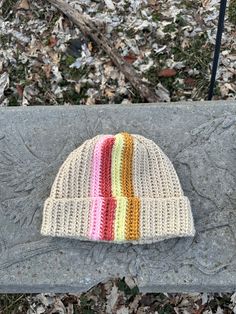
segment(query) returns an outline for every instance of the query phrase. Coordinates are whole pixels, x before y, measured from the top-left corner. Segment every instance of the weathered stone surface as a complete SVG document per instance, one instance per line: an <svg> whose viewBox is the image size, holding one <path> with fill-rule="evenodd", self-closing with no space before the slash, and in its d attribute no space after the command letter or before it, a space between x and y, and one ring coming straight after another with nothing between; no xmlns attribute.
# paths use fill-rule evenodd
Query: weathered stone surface
<svg viewBox="0 0 236 314"><path fill-rule="evenodd" d="M111 277L130 275L136 278L140 291L229 291L236 290L236 103L224 102L203 103L197 103L146 105L128 105L60 107L0 108L0 292L29 292L48 291L61 292L86 290L97 283ZM114 133L125 130L134 133L138 133L154 140L173 161L185 192L190 197L197 233L195 238L173 239L159 243L139 246L103 244L58 238L42 237L39 232L41 223L43 202L49 194L51 185L60 166L70 152L78 146L86 139L101 133Z"/></svg>

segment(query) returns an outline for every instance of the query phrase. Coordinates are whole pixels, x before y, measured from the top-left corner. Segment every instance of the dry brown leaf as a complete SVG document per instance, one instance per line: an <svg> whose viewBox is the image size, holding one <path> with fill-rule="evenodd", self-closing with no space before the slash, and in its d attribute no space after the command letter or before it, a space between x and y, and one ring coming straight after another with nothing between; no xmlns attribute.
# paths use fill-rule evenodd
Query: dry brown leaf
<svg viewBox="0 0 236 314"><path fill-rule="evenodd" d="M18 84L16 86L17 92L20 97L23 97L24 87L22 85Z"/></svg>
<svg viewBox="0 0 236 314"><path fill-rule="evenodd" d="M88 48L91 53L93 50L93 46L92 42L89 42L88 44Z"/></svg>
<svg viewBox="0 0 236 314"><path fill-rule="evenodd" d="M53 64L58 65L61 59L61 55L58 53L52 50L48 52L48 56L49 55L51 59Z"/></svg>
<svg viewBox="0 0 236 314"><path fill-rule="evenodd" d="M75 86L75 91L79 94L80 94L81 88L81 84L80 83L76 83Z"/></svg>
<svg viewBox="0 0 236 314"><path fill-rule="evenodd" d="M195 311L193 311L193 314L202 314L206 306L207 305L202 305Z"/></svg>
<svg viewBox="0 0 236 314"><path fill-rule="evenodd" d="M106 88L104 92L105 96L106 96L110 98L112 98L114 96L115 92L114 90L107 88Z"/></svg>
<svg viewBox="0 0 236 314"><path fill-rule="evenodd" d="M58 40L56 36L52 35L49 39L49 47L53 48L53 47L57 45Z"/></svg>
<svg viewBox="0 0 236 314"><path fill-rule="evenodd" d="M29 10L30 8L28 0L21 0L18 5L17 8L17 10L22 10L20 9L25 10Z"/></svg>
<svg viewBox="0 0 236 314"><path fill-rule="evenodd" d="M131 302L129 306L130 310L134 313L137 313L137 310L139 306L139 302L140 302L142 296L140 295L142 294L139 294L135 296L133 301Z"/></svg>
<svg viewBox="0 0 236 314"><path fill-rule="evenodd" d="M119 297L119 293L118 288L116 285L114 285L111 290L107 297L106 308L107 312L109 313L113 313L114 309L115 306L117 302Z"/></svg>
<svg viewBox="0 0 236 314"><path fill-rule="evenodd" d="M95 99L92 97L88 97L86 101L86 105L95 105Z"/></svg>
<svg viewBox="0 0 236 314"><path fill-rule="evenodd" d="M205 7L207 7L210 1L211 0L202 0L201 3L202 1L202 6Z"/></svg>
<svg viewBox="0 0 236 314"><path fill-rule="evenodd" d="M135 62L137 60L137 56L136 56L133 54L129 54L125 56L124 55L124 60L131 64Z"/></svg>
<svg viewBox="0 0 236 314"><path fill-rule="evenodd" d="M187 86L191 86L192 87L196 86L196 80L190 77L189 77L185 79L184 82Z"/></svg>
<svg viewBox="0 0 236 314"><path fill-rule="evenodd" d="M190 44L189 39L185 38L184 38L181 44L181 48L186 49L184 48L188 48Z"/></svg>
<svg viewBox="0 0 236 314"><path fill-rule="evenodd" d="M176 70L169 68L168 68L161 70L159 73L159 77L172 77L176 75L177 74Z"/></svg>
<svg viewBox="0 0 236 314"><path fill-rule="evenodd" d="M47 64L43 66L43 70L45 74L47 79L49 79L51 76L51 72L52 66L49 64Z"/></svg>

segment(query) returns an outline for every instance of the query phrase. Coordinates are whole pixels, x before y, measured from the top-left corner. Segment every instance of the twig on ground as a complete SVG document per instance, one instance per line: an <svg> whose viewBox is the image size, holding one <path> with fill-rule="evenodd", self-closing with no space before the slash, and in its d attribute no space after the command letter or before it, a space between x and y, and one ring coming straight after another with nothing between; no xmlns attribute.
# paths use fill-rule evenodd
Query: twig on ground
<svg viewBox="0 0 236 314"><path fill-rule="evenodd" d="M92 20L80 13L78 11L62 0L46 0L67 16L74 24L78 26L81 32L86 36L88 36L105 51L112 61L117 67L124 75L126 79L130 82L133 87L139 94L142 99L151 102L157 102L162 100L162 97L156 93L154 89L143 82L142 78L139 73L119 55L118 51L114 48L112 46L108 40L100 31L97 25Z"/></svg>

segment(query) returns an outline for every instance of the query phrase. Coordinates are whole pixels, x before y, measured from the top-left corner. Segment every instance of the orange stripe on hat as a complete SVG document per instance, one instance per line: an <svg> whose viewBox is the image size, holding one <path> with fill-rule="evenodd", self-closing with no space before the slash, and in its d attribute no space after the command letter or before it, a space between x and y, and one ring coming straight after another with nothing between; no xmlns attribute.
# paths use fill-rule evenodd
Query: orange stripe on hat
<svg viewBox="0 0 236 314"><path fill-rule="evenodd" d="M133 153L133 137L129 134L125 132L121 132L124 139L124 147L122 159L122 178L121 182L122 186L122 193L124 197L127 197L127 203L126 214L125 225L126 223L125 230L125 234L126 240L135 240L139 239L140 235L139 228L140 203L140 199L134 195L133 183L132 182L133 178L132 175Z"/></svg>

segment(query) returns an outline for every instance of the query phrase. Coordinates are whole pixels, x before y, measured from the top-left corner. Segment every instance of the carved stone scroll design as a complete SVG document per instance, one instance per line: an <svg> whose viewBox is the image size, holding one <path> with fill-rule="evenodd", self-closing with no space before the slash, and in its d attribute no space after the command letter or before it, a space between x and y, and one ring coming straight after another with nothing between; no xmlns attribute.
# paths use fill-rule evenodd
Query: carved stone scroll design
<svg viewBox="0 0 236 314"><path fill-rule="evenodd" d="M142 279L142 284L152 281L153 273L164 275L171 271L179 272L183 267L189 267L190 272L193 268L201 276L211 276L229 271L234 272L236 261L236 161L235 155L236 149L235 135L236 131L236 115L226 115L213 118L190 130L187 139L180 143L173 161L179 176L184 190L190 199L192 205L197 233L194 238L181 238L168 240L149 245L135 246L127 244L123 245L104 243L95 243L62 238L56 239L41 237L38 232L40 224L42 204L46 198L59 167L70 151L88 137L92 137L104 129L104 133L120 131L121 125L109 118L104 122L102 115L98 113L96 124L92 126L92 118L83 110L86 129L78 140L66 138L65 132L61 134L61 145L58 149L57 157L48 162L40 157L34 149L30 147L25 136L20 135L14 140L9 133L0 136L0 177L1 187L9 191L7 198L4 193L0 201L0 211L14 228L27 228L28 240L24 242L20 240L9 244L0 228L0 263L0 271L17 263L21 263L30 259L35 260L37 256L51 252L78 253L75 267L100 269L102 265L106 265L114 272L124 265L126 274ZM128 127L137 128L137 133L142 134L158 142L155 126L148 128L153 119L148 117L142 127L139 121L130 123ZM30 239L30 227L34 233L34 239ZM226 250L226 254L221 254L222 247ZM15 151L16 144L20 152ZM51 147L47 147L49 156ZM107 273L100 276L106 277ZM123 121L124 126L127 121Z"/></svg>

